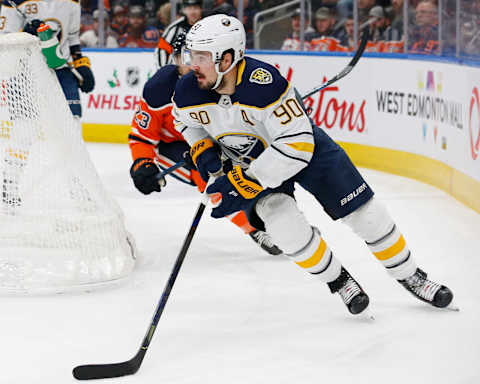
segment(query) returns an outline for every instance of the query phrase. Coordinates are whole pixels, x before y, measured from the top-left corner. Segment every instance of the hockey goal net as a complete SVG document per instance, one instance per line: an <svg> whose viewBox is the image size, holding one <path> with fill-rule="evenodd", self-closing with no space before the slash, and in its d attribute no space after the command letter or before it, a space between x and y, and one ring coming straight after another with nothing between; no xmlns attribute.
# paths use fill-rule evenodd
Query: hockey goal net
<svg viewBox="0 0 480 384"><path fill-rule="evenodd" d="M105 190L91 161L82 138L80 122L71 113L55 74L48 68L40 50L38 39L25 33L0 35L0 245L0 293L30 293L59 292L92 287L115 281L127 276L134 267L134 248L125 228L122 212Z"/></svg>

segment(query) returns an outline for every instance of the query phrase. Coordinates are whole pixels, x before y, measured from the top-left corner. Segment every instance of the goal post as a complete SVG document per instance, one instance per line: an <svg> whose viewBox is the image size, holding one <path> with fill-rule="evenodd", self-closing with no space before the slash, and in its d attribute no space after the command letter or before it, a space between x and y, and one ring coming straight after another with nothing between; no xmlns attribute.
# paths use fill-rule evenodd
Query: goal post
<svg viewBox="0 0 480 384"><path fill-rule="evenodd" d="M123 213L104 188L90 158L82 138L80 121L72 115L54 72L48 68L41 52L38 39L25 33L0 34L0 293L32 293L59 292L84 289L117 281L128 276L134 268L135 260L133 241L125 228Z"/></svg>

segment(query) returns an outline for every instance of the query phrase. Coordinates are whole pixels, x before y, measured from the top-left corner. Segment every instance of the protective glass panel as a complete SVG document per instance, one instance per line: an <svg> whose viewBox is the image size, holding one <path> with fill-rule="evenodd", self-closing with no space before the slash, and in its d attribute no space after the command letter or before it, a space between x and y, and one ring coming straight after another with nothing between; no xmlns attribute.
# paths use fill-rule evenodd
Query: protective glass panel
<svg viewBox="0 0 480 384"><path fill-rule="evenodd" d="M458 29L459 33L459 55L465 58L480 60L480 0L459 0L459 25Z"/></svg>

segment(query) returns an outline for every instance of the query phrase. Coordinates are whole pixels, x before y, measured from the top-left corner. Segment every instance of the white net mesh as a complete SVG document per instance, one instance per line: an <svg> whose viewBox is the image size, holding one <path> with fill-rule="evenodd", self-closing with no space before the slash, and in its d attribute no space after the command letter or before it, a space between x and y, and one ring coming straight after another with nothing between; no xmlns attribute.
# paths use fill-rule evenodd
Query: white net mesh
<svg viewBox="0 0 480 384"><path fill-rule="evenodd" d="M55 74L47 66L40 50L37 38L24 33L0 35L0 253L0 292L33 292L66 291L116 280L127 276L134 267L133 247L124 226L122 212L113 200L108 196L90 159L81 135L80 121L72 116Z"/></svg>

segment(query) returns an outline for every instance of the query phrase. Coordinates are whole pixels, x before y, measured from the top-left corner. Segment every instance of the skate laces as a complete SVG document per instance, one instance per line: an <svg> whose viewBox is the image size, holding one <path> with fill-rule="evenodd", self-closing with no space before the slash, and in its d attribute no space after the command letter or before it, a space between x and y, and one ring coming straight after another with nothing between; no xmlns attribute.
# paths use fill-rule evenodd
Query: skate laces
<svg viewBox="0 0 480 384"><path fill-rule="evenodd" d="M353 278L349 276L347 280L343 286L338 291L341 297L345 304L349 304L352 299L361 292L360 286L359 286Z"/></svg>
<svg viewBox="0 0 480 384"><path fill-rule="evenodd" d="M409 289L418 296L430 302L432 301L435 295L441 287L441 285L430 280L426 278L426 273L425 275L417 271L414 275L411 276L404 280Z"/></svg>
<svg viewBox="0 0 480 384"><path fill-rule="evenodd" d="M264 231L256 230L252 235L256 241L260 246L264 245L268 247L273 247L274 245L273 241L272 241L270 236L265 232Z"/></svg>

